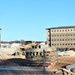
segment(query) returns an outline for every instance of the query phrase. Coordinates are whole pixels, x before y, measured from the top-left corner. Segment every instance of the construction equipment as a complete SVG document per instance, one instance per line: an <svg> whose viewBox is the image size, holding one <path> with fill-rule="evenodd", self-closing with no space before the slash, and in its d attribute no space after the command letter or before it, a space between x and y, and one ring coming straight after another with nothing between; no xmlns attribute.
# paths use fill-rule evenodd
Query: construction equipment
<svg viewBox="0 0 75 75"><path fill-rule="evenodd" d="M38 45L34 42L32 43L31 43L27 45L26 44L26 48L31 49L33 47L37 46Z"/></svg>
<svg viewBox="0 0 75 75"><path fill-rule="evenodd" d="M25 49L31 49L36 46L38 45L34 42L26 45L20 45L16 50L16 55L24 55L25 51Z"/></svg>

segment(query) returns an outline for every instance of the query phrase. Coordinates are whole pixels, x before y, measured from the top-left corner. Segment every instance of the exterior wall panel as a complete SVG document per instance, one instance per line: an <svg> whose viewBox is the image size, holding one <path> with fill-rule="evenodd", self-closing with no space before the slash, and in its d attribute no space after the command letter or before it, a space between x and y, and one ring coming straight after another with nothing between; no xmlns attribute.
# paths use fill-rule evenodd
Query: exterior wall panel
<svg viewBox="0 0 75 75"><path fill-rule="evenodd" d="M59 28L55 27L57 28L48 28L46 31L47 41L47 43L50 47L54 47L61 48L73 46L74 48L75 44L75 27L63 27Z"/></svg>

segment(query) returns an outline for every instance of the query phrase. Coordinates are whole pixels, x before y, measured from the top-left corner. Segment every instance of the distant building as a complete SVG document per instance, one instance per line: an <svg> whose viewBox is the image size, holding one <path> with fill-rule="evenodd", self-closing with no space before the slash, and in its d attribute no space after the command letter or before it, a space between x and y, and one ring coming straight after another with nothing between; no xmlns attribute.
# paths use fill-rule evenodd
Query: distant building
<svg viewBox="0 0 75 75"><path fill-rule="evenodd" d="M66 26L64 27L59 27L47 28L46 31L47 42L48 46L52 47L61 48L74 47L75 47L75 26Z"/></svg>
<svg viewBox="0 0 75 75"><path fill-rule="evenodd" d="M15 48L20 46L22 44L20 43L12 43L11 45L11 49L13 46Z"/></svg>
<svg viewBox="0 0 75 75"><path fill-rule="evenodd" d="M1 48L10 48L10 44L8 43L1 43Z"/></svg>

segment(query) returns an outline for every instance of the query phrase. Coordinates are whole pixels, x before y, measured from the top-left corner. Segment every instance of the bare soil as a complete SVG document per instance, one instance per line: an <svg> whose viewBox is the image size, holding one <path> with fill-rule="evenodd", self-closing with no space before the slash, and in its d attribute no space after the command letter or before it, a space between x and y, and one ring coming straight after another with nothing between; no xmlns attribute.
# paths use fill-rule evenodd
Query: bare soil
<svg viewBox="0 0 75 75"><path fill-rule="evenodd" d="M5 55L0 55L0 65L8 65L17 66L21 65L19 66L23 66L26 65L24 66L34 63L41 63L38 61L34 61L28 60L21 56L17 56ZM50 65L48 62L48 68L58 68L56 69L63 67L67 66L65 65L74 64L75 62L75 57L65 56L61 57L58 57L58 58L57 62L50 62ZM41 62L42 62L42 61L41 60ZM47 62L46 61L46 63L47 63Z"/></svg>

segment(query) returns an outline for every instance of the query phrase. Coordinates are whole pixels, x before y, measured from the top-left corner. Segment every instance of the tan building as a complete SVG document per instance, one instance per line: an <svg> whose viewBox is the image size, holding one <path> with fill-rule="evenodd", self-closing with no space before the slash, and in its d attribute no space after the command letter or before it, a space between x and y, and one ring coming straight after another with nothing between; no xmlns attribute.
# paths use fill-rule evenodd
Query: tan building
<svg viewBox="0 0 75 75"><path fill-rule="evenodd" d="M51 28L47 28L46 31L47 42L48 46L52 47L61 48L74 47L75 47L75 26L68 26L64 27L57 27Z"/></svg>

